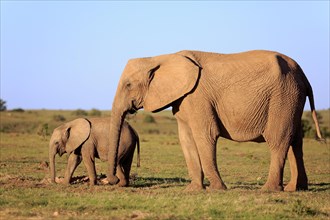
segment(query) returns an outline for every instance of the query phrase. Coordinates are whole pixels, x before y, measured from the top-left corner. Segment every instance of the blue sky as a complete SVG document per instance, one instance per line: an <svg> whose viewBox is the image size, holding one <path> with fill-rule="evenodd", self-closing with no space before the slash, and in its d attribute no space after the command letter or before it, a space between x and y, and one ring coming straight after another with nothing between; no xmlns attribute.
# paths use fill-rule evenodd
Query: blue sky
<svg viewBox="0 0 330 220"><path fill-rule="evenodd" d="M317 110L329 108L329 1L183 1L179 2L169 1L47 1L1 1L1 98L7 102L7 108L42 109L88 109L95 108L105 110L111 107L120 75L128 59L176 52L185 49L208 51L223 53L232 53L256 49L263 49L279 51L295 59L303 69L313 87ZM306 104L307 110L310 104Z"/></svg>

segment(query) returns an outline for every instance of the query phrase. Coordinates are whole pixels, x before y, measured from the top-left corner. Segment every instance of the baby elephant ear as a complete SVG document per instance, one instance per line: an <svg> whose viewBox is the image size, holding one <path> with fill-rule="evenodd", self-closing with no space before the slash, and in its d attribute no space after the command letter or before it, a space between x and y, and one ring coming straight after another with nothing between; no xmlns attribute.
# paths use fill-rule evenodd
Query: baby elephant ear
<svg viewBox="0 0 330 220"><path fill-rule="evenodd" d="M66 152L69 154L76 149L88 139L90 134L91 128L90 122L87 119L79 118L68 123L68 127L65 134L67 139L66 146Z"/></svg>
<svg viewBox="0 0 330 220"><path fill-rule="evenodd" d="M149 87L146 94L144 102L143 107L146 111L156 111L165 107L190 92L195 86L199 78L200 72L200 66L190 58L177 54L170 54L154 57L152 58L154 62L155 67L152 67L149 76L150 80Z"/></svg>

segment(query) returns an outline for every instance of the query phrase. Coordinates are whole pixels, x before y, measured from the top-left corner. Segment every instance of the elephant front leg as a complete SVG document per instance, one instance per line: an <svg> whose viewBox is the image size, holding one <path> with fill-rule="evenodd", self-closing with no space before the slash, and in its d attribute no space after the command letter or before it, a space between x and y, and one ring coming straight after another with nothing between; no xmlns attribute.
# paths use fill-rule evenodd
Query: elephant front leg
<svg viewBox="0 0 330 220"><path fill-rule="evenodd" d="M192 182L186 187L186 191L192 191L204 189L203 182L204 176L201 165L200 160L195 142L194 141L190 127L183 122L182 122L178 120L178 124L179 136L181 145L188 169L188 171L189 175L192 180Z"/></svg>
<svg viewBox="0 0 330 220"><path fill-rule="evenodd" d="M216 140L212 140L210 139L205 135L201 135L197 133L197 134L194 135L195 139L203 170L207 179L209 180L210 184L209 189L212 190L223 190L227 189L227 188L222 179L218 170L216 156Z"/></svg>
<svg viewBox="0 0 330 220"><path fill-rule="evenodd" d="M77 167L81 162L82 161L82 157L79 155L74 154L74 152L73 152L69 155L68 162L67 166L63 183L66 184L70 184L72 176L74 172Z"/></svg>

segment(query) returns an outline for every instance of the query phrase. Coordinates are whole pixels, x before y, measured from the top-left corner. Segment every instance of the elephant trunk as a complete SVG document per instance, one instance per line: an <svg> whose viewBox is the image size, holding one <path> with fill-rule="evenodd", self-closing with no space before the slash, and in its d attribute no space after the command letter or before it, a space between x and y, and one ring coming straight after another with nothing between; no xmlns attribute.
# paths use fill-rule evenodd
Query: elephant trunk
<svg viewBox="0 0 330 220"><path fill-rule="evenodd" d="M119 180L116 175L117 159L118 150L119 144L122 125L126 115L126 111L119 111L113 108L112 114L111 115L110 134L109 138L110 142L109 142L108 163L108 173L107 178L108 182L112 185L116 184L120 181Z"/></svg>
<svg viewBox="0 0 330 220"><path fill-rule="evenodd" d="M50 175L51 181L52 183L56 183L55 178L56 173L55 168L55 157L57 153L57 148L51 145L50 144L49 151L49 159L50 171Z"/></svg>

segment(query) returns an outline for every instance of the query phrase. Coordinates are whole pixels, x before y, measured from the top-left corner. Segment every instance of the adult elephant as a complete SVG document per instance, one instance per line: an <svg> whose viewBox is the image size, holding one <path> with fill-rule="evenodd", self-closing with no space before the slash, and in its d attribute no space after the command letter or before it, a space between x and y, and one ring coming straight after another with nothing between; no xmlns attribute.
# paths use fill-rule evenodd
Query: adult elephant
<svg viewBox="0 0 330 220"><path fill-rule="evenodd" d="M307 178L303 160L301 118L306 98L308 96L318 138L322 139L316 116L312 89L300 66L292 59L280 53L269 51L252 51L234 54L223 54L195 51L181 51L177 53L152 57L129 60L123 72L118 85L112 108L112 119L110 132L109 167L108 180L112 185L118 181L115 175L116 169L116 157L122 124L127 112L132 113L142 108L148 111L156 112L171 106L178 123L179 137L191 180L186 190L198 190L204 188L203 182L204 176L209 180L211 189L227 189L219 174L216 160L216 143L219 136L239 142L251 141L258 142L268 142L271 154L271 159L268 179L262 189L274 191L283 190L283 171L287 154L289 155L291 179L284 190L293 191L307 188Z"/></svg>

